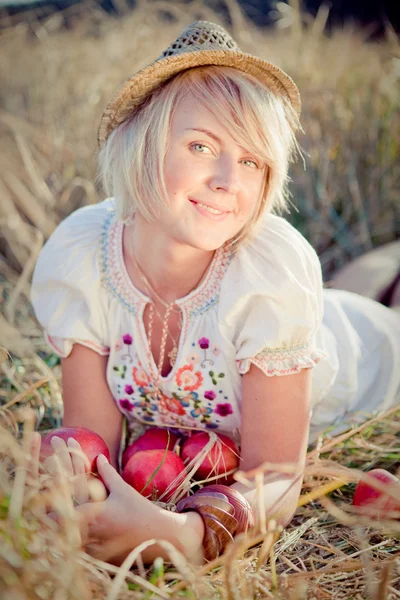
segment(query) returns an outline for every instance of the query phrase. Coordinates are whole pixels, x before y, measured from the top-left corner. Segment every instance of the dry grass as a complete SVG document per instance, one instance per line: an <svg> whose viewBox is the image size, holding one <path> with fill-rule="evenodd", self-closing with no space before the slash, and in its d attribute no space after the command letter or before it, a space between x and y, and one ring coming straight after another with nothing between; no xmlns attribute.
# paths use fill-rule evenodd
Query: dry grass
<svg viewBox="0 0 400 600"><path fill-rule="evenodd" d="M12 406L0 409L0 539L0 597L8 600L65 599L181 598L222 598L230 599L274 598L278 599L309 598L397 598L400 594L400 522L391 520L378 521L356 514L350 502L354 486L360 475L360 468L381 466L394 471L400 455L400 408L333 439L321 439L316 447L309 451L303 490L296 517L283 533L272 520L267 523L264 532L238 536L223 556L196 570L170 545L164 542L171 561L164 564L159 558L149 570L144 568L139 555L145 544L133 551L120 568L96 560L81 551L79 545L79 529L75 517L68 482L57 483L42 471L38 480L30 478L27 442L29 433L35 426L37 411L28 407L46 382L39 386L25 382L25 391ZM49 510L57 511L58 523L48 517Z"/></svg>
<svg viewBox="0 0 400 600"><path fill-rule="evenodd" d="M400 409L350 432L348 438L323 439L309 454L303 502L291 524L280 536L272 522L260 538L238 538L223 558L196 571L171 547L171 564L156 564L146 571L138 556L131 556L124 570L99 562L81 552L67 487L57 488L42 475L39 481L29 481L25 435L32 427L43 430L61 425L62 413L59 361L47 349L29 302L30 277L39 250L57 223L78 206L99 201L103 196L94 183L96 130L104 103L121 80L157 55L183 27L196 18L221 20L201 2L183 5L141 1L132 13L120 1L118 7L124 18L107 17L96 4L85 3L70 10L66 29L59 13L39 22L32 13L27 21L1 30L0 38L0 94L0 345L8 350L0 360L0 598L7 600L113 598L308 598L379 599L400 597L399 522L376 523L352 514L350 498L360 471L379 466L395 472L400 462ZM319 252L327 279L341 265L367 249L395 239L400 177L400 120L398 82L400 75L400 42L389 27L382 43L365 43L366 32L342 30L328 37L323 33L326 14L322 8L315 21L297 11L293 0L288 28L262 32L246 21L232 2L227 2L234 35L243 49L269 58L293 75L303 96L303 124L306 134L299 140L308 154L306 171L301 161L292 168L294 210L288 218L304 232ZM43 499L61 513L60 525L47 517ZM330 494L319 497L344 479L351 481Z"/></svg>

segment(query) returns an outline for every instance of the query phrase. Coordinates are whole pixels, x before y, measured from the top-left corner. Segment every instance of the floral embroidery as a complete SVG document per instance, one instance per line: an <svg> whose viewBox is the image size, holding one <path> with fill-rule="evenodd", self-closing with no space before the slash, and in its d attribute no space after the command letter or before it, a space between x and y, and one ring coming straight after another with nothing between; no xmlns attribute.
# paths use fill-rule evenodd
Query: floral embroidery
<svg viewBox="0 0 400 600"><path fill-rule="evenodd" d="M130 333L126 334L122 337L124 345L126 345L127 349L126 353L121 356L122 359L127 358L131 364L133 361L133 359L131 355L131 348L133 341L132 335L128 334Z"/></svg>
<svg viewBox="0 0 400 600"><path fill-rule="evenodd" d="M179 400L185 405L183 406L189 406L191 402L195 402L198 399L199 395L198 393L193 391L186 395L182 398L180 398L177 394L173 393L173 396L180 399Z"/></svg>
<svg viewBox="0 0 400 600"><path fill-rule="evenodd" d="M232 405L229 403L225 403L223 404L217 404L215 411L217 414L224 417L229 415L233 413Z"/></svg>
<svg viewBox="0 0 400 600"><path fill-rule="evenodd" d="M305 368L314 367L322 358L326 358L326 353L321 350L313 348L310 342L290 348L285 347L272 349L266 348L255 356L245 360L238 361L239 373L243 374L247 373L250 367L250 363L253 363L261 369L267 377L274 376L283 376L289 374L298 372Z"/></svg>
<svg viewBox="0 0 400 600"><path fill-rule="evenodd" d="M115 343L114 348L116 352L118 352L122 350L123 346L122 342L119 340L118 339Z"/></svg>
<svg viewBox="0 0 400 600"><path fill-rule="evenodd" d="M180 415L185 415L186 413L185 409L184 408L181 403L175 398L168 397L164 395L163 396L160 401L160 407L165 409L170 412Z"/></svg>
<svg viewBox="0 0 400 600"><path fill-rule="evenodd" d="M189 427L203 427L211 429L218 429L221 417L225 418L233 413L233 409L226 396L221 396L223 389L218 392L210 387L211 382L215 387L225 377L225 373L207 370L207 366L215 364L209 356L217 357L220 353L219 347L206 337L199 338L196 343L191 343L192 350L185 365L178 369L165 390L156 387L138 359L135 350L134 335L124 332L114 346L120 348L119 355L122 363L113 367L115 374L119 377L118 394L126 394L118 402L121 410L148 423ZM223 403L214 403L219 395L219 401L224 397Z"/></svg>
<svg viewBox="0 0 400 600"><path fill-rule="evenodd" d="M120 399L119 402L120 406L125 410L132 411L135 405L135 404L130 401L130 400L126 398L127 399Z"/></svg>
<svg viewBox="0 0 400 600"><path fill-rule="evenodd" d="M146 372L142 367L141 365L138 367L133 367L132 371L132 375L135 382L138 386L145 386L149 384L149 378Z"/></svg>
<svg viewBox="0 0 400 600"><path fill-rule="evenodd" d="M225 374L222 372L218 374L213 371L209 371L209 374L214 385L217 385L219 380L225 377Z"/></svg>
<svg viewBox="0 0 400 600"><path fill-rule="evenodd" d="M142 410L142 419L148 422L155 422L154 413L157 413L158 409L157 405L154 401L154 392L150 393L146 393L145 388L139 388L141 400L135 401L134 406Z"/></svg>
<svg viewBox="0 0 400 600"><path fill-rule="evenodd" d="M126 365L123 365L119 366L114 366L113 369L117 374L117 375L123 379L125 378L126 373L127 369Z"/></svg>
<svg viewBox="0 0 400 600"><path fill-rule="evenodd" d="M158 392L154 387L155 386L150 385L148 389L144 386L139 387L138 390L142 398L143 398L148 402L153 403L154 406L157 410L157 404L156 404L159 400L160 399L160 395Z"/></svg>
<svg viewBox="0 0 400 600"><path fill-rule="evenodd" d="M202 422L206 422L207 417L213 412L211 408L199 405L200 406L198 406L192 410L190 414L195 417L199 417L203 416Z"/></svg>
<svg viewBox="0 0 400 600"><path fill-rule="evenodd" d="M170 427L173 425L179 428L180 426L189 427L194 427L194 428L198 427L198 421L186 413L185 417L180 416L173 413L165 413L167 414L160 413L159 419L161 423Z"/></svg>
<svg viewBox="0 0 400 600"><path fill-rule="evenodd" d="M205 350L209 348L209 340L206 338L204 337L200 339L199 340L198 342L201 349Z"/></svg>
<svg viewBox="0 0 400 600"><path fill-rule="evenodd" d="M198 340L198 343L200 347L204 352L204 358L202 362L201 363L201 367L203 367L204 368L208 363L208 365L212 365L214 364L213 360L207 358L207 350L209 349L210 343L209 339L205 337L203 337Z"/></svg>
<svg viewBox="0 0 400 600"><path fill-rule="evenodd" d="M200 371L193 372L193 364L185 365L178 370L176 374L176 381L178 385L186 391L193 391L199 388L203 382L203 377Z"/></svg>

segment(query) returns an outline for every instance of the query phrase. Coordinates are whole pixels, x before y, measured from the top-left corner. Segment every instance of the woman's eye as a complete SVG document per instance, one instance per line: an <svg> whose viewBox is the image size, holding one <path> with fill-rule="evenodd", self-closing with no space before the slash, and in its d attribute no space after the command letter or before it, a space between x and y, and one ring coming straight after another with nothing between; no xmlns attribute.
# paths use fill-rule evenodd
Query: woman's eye
<svg viewBox="0 0 400 600"><path fill-rule="evenodd" d="M254 168L258 169L259 167L259 165L254 161L250 159L246 159L242 161L244 162L243 163L248 165L252 168Z"/></svg>
<svg viewBox="0 0 400 600"><path fill-rule="evenodd" d="M206 151L210 151L211 153L210 147L209 149L206 145L199 143L195 143L191 145L191 148L201 153L206 153Z"/></svg>

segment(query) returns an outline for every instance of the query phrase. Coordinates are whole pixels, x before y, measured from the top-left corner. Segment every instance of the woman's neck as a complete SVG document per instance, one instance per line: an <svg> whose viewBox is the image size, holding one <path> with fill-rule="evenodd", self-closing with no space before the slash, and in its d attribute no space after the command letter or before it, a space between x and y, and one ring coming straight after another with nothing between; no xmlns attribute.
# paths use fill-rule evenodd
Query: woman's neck
<svg viewBox="0 0 400 600"><path fill-rule="evenodd" d="M137 263L140 269L147 279L151 286L162 299L168 303L185 296L198 286L211 262L214 255L213 251L201 250L180 244L161 235L151 235L151 227L142 227L139 223L124 227L123 247L125 262ZM136 280L134 284L148 295L147 290Z"/></svg>

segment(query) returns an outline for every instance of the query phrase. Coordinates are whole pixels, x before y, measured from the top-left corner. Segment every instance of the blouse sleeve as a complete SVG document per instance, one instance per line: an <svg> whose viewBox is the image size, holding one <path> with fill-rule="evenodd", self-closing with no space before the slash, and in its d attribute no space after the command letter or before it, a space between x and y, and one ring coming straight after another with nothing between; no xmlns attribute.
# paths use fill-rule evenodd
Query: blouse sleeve
<svg viewBox="0 0 400 600"><path fill-rule="evenodd" d="M102 355L109 354L105 313L102 303L100 263L101 237L102 227L105 219L106 201L99 204L78 209L63 221L55 230L41 251L34 271L31 292L31 301L37 317L44 330L46 340L57 355L66 358L70 353L75 342L90 348Z"/></svg>
<svg viewBox="0 0 400 600"><path fill-rule="evenodd" d="M323 289L321 268L318 256L304 237L283 218L268 214L264 219L256 238L238 250L229 266L221 288L219 321L222 334L234 347L239 374L244 374L249 371L251 364L257 365L267 376L292 374L315 365L326 354L315 346L315 338L323 317Z"/></svg>

